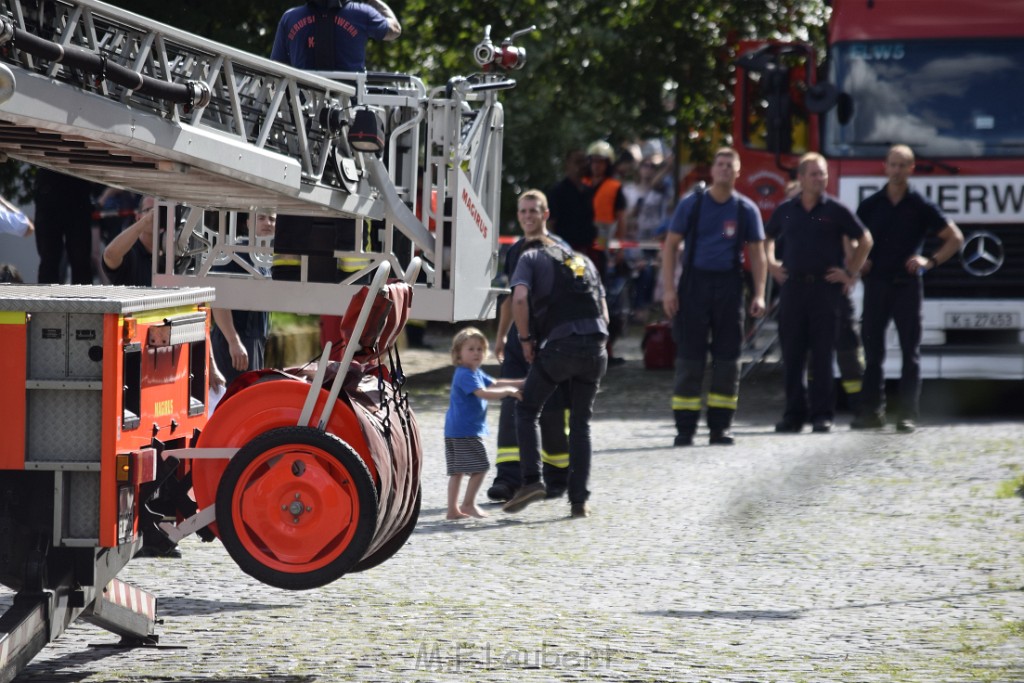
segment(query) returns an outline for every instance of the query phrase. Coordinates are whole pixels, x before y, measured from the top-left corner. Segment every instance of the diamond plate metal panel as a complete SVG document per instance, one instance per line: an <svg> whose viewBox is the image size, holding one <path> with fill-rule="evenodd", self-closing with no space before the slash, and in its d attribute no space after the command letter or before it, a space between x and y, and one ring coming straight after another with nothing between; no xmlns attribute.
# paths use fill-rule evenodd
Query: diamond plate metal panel
<svg viewBox="0 0 1024 683"><path fill-rule="evenodd" d="M67 517L66 537L78 539L88 539L99 538L100 476L98 472L69 472L67 476L67 505L66 509Z"/></svg>
<svg viewBox="0 0 1024 683"><path fill-rule="evenodd" d="M113 313L124 314L173 307L193 305L213 301L215 297L215 288L209 287L161 288L84 285L31 285L27 284L12 288L0 288L0 311L52 312L75 313Z"/></svg>
<svg viewBox="0 0 1024 683"><path fill-rule="evenodd" d="M28 344L29 362L28 379L63 379L67 377L67 315L63 313L33 313L28 324Z"/></svg>
<svg viewBox="0 0 1024 683"><path fill-rule="evenodd" d="M102 379L103 364L103 330L104 316L100 314L68 314L68 377L76 379Z"/></svg>
<svg viewBox="0 0 1024 683"><path fill-rule="evenodd" d="M102 391L64 388L60 389L29 389L28 394L28 434L26 452L26 462L99 462L101 453Z"/></svg>

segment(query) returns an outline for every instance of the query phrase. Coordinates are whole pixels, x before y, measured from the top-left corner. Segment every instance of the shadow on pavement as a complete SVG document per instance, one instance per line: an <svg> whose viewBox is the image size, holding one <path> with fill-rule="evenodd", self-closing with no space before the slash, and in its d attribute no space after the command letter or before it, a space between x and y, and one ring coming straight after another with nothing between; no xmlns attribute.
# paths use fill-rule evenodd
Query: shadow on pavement
<svg viewBox="0 0 1024 683"><path fill-rule="evenodd" d="M180 677L155 674L151 676L134 676L130 679L135 683L166 683L170 681L177 683L314 683L325 680L322 676L305 675L225 676ZM29 665L17 679L18 683L27 683L31 681L45 681L45 683L77 683L88 680L96 671L53 672L51 668L55 662L60 662L60 658L47 662L44 671L41 665ZM79 661L83 657L82 653L75 653L72 658ZM117 653L113 651L102 656Z"/></svg>
<svg viewBox="0 0 1024 683"><path fill-rule="evenodd" d="M645 615L678 618L717 619L736 620L793 620L814 612L826 612L859 609L884 608L917 604L952 601L956 603L959 599L986 595L996 595L1022 592L1020 588L1007 588L952 594L946 594L923 598L865 603L847 604L827 607L800 608L789 610L759 610L755 609L743 610L665 610L640 612Z"/></svg>
<svg viewBox="0 0 1024 683"><path fill-rule="evenodd" d="M160 616L182 616L206 614L215 614L227 612L267 611L291 607L286 604L270 604L254 602L234 602L188 598L162 597L160 599Z"/></svg>
<svg viewBox="0 0 1024 683"><path fill-rule="evenodd" d="M518 526L538 526L561 522L577 522L568 516L542 519L526 519L522 517L502 512L500 507L495 506L489 510L489 516L483 519L465 520L450 520L442 519L435 521L419 521L413 533L413 537L423 534L437 534L491 531L500 528ZM439 509L438 514L444 514L445 510Z"/></svg>

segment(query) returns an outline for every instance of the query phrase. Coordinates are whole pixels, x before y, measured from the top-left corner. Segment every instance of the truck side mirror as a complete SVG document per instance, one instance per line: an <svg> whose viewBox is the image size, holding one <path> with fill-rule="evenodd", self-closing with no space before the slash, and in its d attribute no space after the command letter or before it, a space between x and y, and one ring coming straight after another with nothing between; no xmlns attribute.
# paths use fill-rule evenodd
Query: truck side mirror
<svg viewBox="0 0 1024 683"><path fill-rule="evenodd" d="M840 95L838 90L832 83L826 82L818 82L808 88L805 97L805 103L808 111L814 114L823 114L835 107Z"/></svg>
<svg viewBox="0 0 1024 683"><path fill-rule="evenodd" d="M792 148L792 134L793 130L792 109L792 102L789 97L790 77L790 68L774 63L767 66L762 73L762 79L764 86L766 137L767 150L773 152L790 153Z"/></svg>
<svg viewBox="0 0 1024 683"><path fill-rule="evenodd" d="M843 92L838 94L837 105L837 119L840 125L846 125L851 121L854 113L854 103L853 98L847 93Z"/></svg>

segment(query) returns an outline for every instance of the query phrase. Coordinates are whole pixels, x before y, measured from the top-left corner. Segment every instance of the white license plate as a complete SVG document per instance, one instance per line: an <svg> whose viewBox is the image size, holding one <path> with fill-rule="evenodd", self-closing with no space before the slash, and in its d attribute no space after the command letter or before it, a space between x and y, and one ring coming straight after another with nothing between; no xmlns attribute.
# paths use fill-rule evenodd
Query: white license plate
<svg viewBox="0 0 1024 683"><path fill-rule="evenodd" d="M1020 328L1020 317L1018 312L982 312L960 313L946 312L945 317L946 327L956 329L1009 329Z"/></svg>

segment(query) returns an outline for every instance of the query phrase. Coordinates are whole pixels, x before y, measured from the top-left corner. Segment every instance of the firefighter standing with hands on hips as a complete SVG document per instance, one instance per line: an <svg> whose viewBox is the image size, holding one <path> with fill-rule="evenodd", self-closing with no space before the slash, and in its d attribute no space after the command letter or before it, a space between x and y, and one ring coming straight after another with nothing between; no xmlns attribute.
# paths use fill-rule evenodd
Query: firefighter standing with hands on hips
<svg viewBox="0 0 1024 683"><path fill-rule="evenodd" d="M766 246L768 265L773 277L781 284L779 320L779 331L784 365L786 404L782 420L775 425L775 431L781 433L800 433L809 418L814 432L824 433L831 431L835 406L833 366L843 298L852 286L872 244L871 235L851 211L825 192L828 179L827 162L819 153L807 153L798 163L800 193L779 206L768 221ZM845 249L846 239L854 246L848 260ZM809 390L804 376L809 375Z"/></svg>

